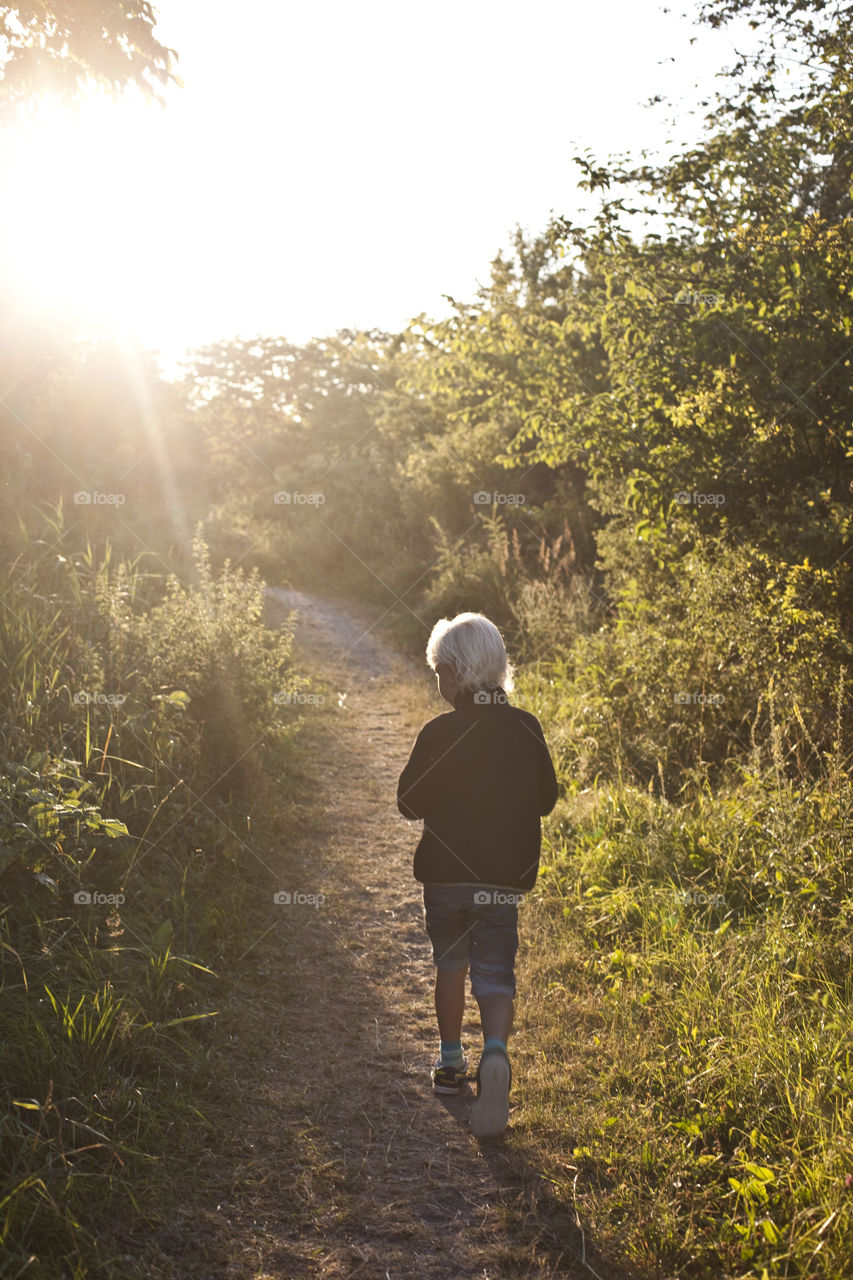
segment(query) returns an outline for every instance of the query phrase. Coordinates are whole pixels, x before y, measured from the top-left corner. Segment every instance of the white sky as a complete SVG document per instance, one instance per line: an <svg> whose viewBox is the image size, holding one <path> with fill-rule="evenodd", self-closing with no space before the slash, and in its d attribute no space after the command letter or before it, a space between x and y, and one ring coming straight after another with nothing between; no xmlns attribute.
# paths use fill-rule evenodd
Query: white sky
<svg viewBox="0 0 853 1280"><path fill-rule="evenodd" d="M517 222L533 233L544 228L551 211L573 217L596 205L578 187L571 155L589 149L598 160L616 152L672 154L676 142L697 138L702 114L688 114L733 55L736 28L715 33L653 0L434 0L427 6L396 0L299 0L160 0L157 37L178 51L183 88L169 90L166 110L136 102L94 102L76 117L55 107L0 141L0 286L8 306L96 329L134 332L171 362L185 347L243 334L276 334L298 342L345 327L398 329L421 311L435 318L448 311L443 293L469 300ZM658 92L672 99L673 109L641 105Z"/></svg>

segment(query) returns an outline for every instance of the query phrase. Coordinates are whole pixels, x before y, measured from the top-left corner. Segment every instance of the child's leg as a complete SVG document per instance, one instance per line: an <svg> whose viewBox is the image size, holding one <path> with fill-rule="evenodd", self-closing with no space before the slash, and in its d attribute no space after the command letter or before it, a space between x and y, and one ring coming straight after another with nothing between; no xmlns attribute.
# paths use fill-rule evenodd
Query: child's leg
<svg viewBox="0 0 853 1280"><path fill-rule="evenodd" d="M467 967L457 970L436 968L435 995L435 1007L441 1041L447 1043L460 1041L464 1013Z"/></svg>
<svg viewBox="0 0 853 1280"><path fill-rule="evenodd" d="M467 912L472 892L464 887L424 884L424 914L426 929L433 947L433 959L436 965L435 992L435 1007L441 1042L442 1061L448 1064L462 1059L461 1034L465 1002L465 986L468 969L468 934L471 928Z"/></svg>
<svg viewBox="0 0 853 1280"><path fill-rule="evenodd" d="M505 994L481 994L477 999L480 1011L483 1037L485 1042L496 1039L506 1044L510 1035L513 1023L514 1007L513 997Z"/></svg>
<svg viewBox="0 0 853 1280"><path fill-rule="evenodd" d="M518 945L518 900L522 895L493 889L482 891L491 900L475 906L478 917L472 938L471 963L472 990L479 1006L484 1043L497 1042L505 1047L513 1026L515 988L514 963Z"/></svg>
<svg viewBox="0 0 853 1280"><path fill-rule="evenodd" d="M513 1077L506 1044L512 1028L516 987L514 965L518 943L517 924L517 896L497 889L488 894L491 901L477 904L479 917L473 934L471 954L472 989L480 1009L484 1044L477 1074L477 1096L471 1111L471 1130L479 1138L495 1137L504 1131L509 1119L509 1093Z"/></svg>

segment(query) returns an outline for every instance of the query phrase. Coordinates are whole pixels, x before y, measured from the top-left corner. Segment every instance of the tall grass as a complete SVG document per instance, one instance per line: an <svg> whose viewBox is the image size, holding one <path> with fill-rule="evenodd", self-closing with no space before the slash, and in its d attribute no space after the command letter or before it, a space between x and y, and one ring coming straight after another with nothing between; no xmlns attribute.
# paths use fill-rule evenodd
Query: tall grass
<svg viewBox="0 0 853 1280"><path fill-rule="evenodd" d="M78 547L59 510L48 511L36 532L21 531L18 554L0 580L0 1082L0 1275L81 1276L109 1267L139 1222L154 1223L167 1206L170 1152L189 1157L204 1143L206 1120L198 1104L212 1070L209 1053L222 990L221 969L245 948L245 932L256 924L269 872L259 847L265 834L248 826L245 813L261 779L285 773L298 721L285 694L301 685L290 662L290 633L264 628L262 583L228 568L214 576L203 543L197 539L193 581L149 575L142 560L114 562L109 548Z"/></svg>
<svg viewBox="0 0 853 1280"><path fill-rule="evenodd" d="M710 1277L846 1277L853 1254L853 1042L851 1035L853 887L853 777L841 747L843 691L839 687L836 750L824 752L819 775L792 780L779 733L771 733L770 766L745 763L724 788L696 787L678 803L619 778L585 787L569 779L565 797L548 821L544 867L524 924L522 1027L537 1051L524 1080L523 1131L561 1174L555 1181L559 1195L607 1250L656 1274ZM529 703L542 711L546 734L560 732L553 686L540 670L521 684Z"/></svg>

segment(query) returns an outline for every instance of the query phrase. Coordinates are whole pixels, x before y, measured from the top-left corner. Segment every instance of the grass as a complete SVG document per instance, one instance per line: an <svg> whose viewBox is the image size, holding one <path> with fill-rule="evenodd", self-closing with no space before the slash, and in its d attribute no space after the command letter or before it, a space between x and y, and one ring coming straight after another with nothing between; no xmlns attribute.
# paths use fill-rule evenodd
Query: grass
<svg viewBox="0 0 853 1280"><path fill-rule="evenodd" d="M281 707L275 696L301 685L289 659L289 635L262 627L263 589L258 579L225 571L214 577L203 544L197 543L196 582L146 580L135 563L112 564L109 549L78 548L66 530L60 512L46 515L40 537L25 541L0 586L0 687L5 714L0 729L0 1085L0 1275L44 1277L131 1274L140 1240L169 1221L175 1184L191 1177L222 1128L224 1110L216 1107L218 1019L241 955L269 922L270 854L288 834L288 802L275 805L276 830L246 815L271 813L270 794L291 771L298 716ZM247 769L231 768L244 745Z"/></svg>
<svg viewBox="0 0 853 1280"><path fill-rule="evenodd" d="M850 1034L853 786L839 759L827 759L824 776L798 788L778 770L756 776L745 769L739 784L713 794L707 789L678 805L624 783L567 792L546 824L546 851L538 887L524 909L519 1025L529 1058L523 1076L521 1134L550 1173L556 1199L574 1212L605 1255L631 1262L648 1275L843 1278L853 1253L853 1039Z"/></svg>
<svg viewBox="0 0 853 1280"><path fill-rule="evenodd" d="M322 726L300 738L308 753L299 761L291 748L298 721L278 710L275 694L307 686L260 625L259 583L213 576L203 556L195 585L172 581L165 596L154 596L132 566L111 566L90 551L56 559L42 550L14 567L0 673L6 707L0 815L0 1083L0 1276L179 1275L181 1249L194 1240L189 1205L174 1205L174 1186L251 1205L257 1162L247 1135L223 1139L231 1105L274 1045L275 1030L260 1018L250 1043L235 1046L232 1001L263 976L270 894L281 849L298 851L316 784L327 764ZM606 1258L646 1276L845 1279L853 1251L853 1042L850 1032L853 786L838 732L817 776L791 778L778 735L751 761L743 760L714 791L700 774L676 801L632 784L627 771L585 787L571 780L571 707L558 670L539 665L521 676L520 699L540 717L564 774L564 795L546 823L541 879L522 910L514 1123L506 1151L526 1189L504 1209L525 1223L525 1240ZM293 1230L308 1232L319 1210L345 1215L355 1183L338 1153L310 1126L276 1138L275 1154L298 1180L290 1189ZM263 742L255 769L232 771L224 751L235 707L249 708L238 742ZM123 704L75 703L69 693L78 687L122 694ZM64 531L53 524L56 557L66 546Z"/></svg>

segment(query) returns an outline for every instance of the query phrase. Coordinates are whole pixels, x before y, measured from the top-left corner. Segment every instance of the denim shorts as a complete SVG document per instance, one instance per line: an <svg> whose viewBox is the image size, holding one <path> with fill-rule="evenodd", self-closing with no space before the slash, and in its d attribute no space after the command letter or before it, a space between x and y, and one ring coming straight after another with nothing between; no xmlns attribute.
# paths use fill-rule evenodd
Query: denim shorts
<svg viewBox="0 0 853 1280"><path fill-rule="evenodd" d="M432 944L434 962L439 969L457 971L470 966L471 988L475 997L492 994L516 995L514 963L518 945L517 916L523 892L488 885L470 884L423 884L425 929Z"/></svg>

